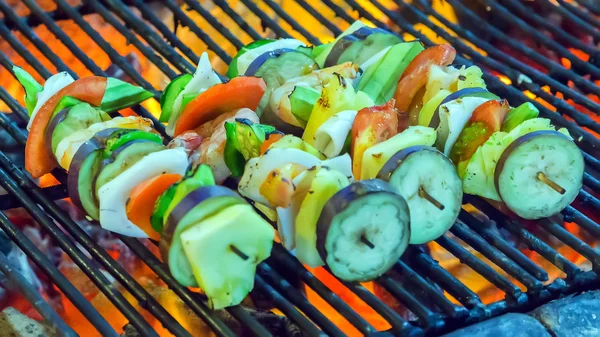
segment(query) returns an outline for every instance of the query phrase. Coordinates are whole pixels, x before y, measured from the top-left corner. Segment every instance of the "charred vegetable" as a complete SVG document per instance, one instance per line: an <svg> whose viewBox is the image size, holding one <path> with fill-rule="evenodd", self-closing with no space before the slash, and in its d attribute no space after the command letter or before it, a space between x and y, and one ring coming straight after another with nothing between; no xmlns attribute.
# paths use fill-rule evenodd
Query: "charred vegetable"
<svg viewBox="0 0 600 337"><path fill-rule="evenodd" d="M249 159L260 155L260 149L267 136L273 133L277 133L274 127L262 124L253 124L249 119L236 118L234 122L225 122L226 137L227 137L224 153L224 161L234 177L242 176L245 163Z"/></svg>
<svg viewBox="0 0 600 337"><path fill-rule="evenodd" d="M321 257L326 263L334 275L343 280L363 282L373 280L389 270L400 257L408 246L410 234L410 215L407 203L401 196L394 192L393 188L382 180L373 179L355 182L334 194L325 204L318 221L317 236L317 248Z"/></svg>
<svg viewBox="0 0 600 337"><path fill-rule="evenodd" d="M428 146L411 146L400 151L391 157L378 174L378 178L388 181L406 201L410 209L411 229L410 244L422 244L434 240L442 235L453 225L459 214L462 204L462 181L456 172L455 167L449 159L436 149Z"/></svg>

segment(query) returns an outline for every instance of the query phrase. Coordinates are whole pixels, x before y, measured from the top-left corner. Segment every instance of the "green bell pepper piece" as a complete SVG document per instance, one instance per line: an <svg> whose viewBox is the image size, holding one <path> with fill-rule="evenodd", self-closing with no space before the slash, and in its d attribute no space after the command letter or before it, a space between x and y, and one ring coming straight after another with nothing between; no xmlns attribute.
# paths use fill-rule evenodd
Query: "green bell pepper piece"
<svg viewBox="0 0 600 337"><path fill-rule="evenodd" d="M133 85L115 78L109 77L108 76L106 89L100 106L100 109L108 113L112 112L135 105L153 96L153 93L146 90L141 87Z"/></svg>
<svg viewBox="0 0 600 337"><path fill-rule="evenodd" d="M12 70L25 91L25 101L27 110L30 117L37 103L37 94L43 90L43 86L36 81L30 74L20 67L17 66L13 66Z"/></svg>

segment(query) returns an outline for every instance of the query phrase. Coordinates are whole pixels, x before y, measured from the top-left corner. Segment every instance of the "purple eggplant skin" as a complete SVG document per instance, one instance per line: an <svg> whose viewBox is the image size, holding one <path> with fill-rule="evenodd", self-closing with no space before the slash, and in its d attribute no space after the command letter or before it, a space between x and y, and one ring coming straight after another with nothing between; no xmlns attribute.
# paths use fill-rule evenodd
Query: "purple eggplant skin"
<svg viewBox="0 0 600 337"><path fill-rule="evenodd" d="M343 37L335 43L328 55L324 63L324 67L329 67L333 66L337 64L340 57L347 48L355 42L362 39L350 34ZM369 35L368 33L365 37Z"/></svg>
<svg viewBox="0 0 600 337"><path fill-rule="evenodd" d="M488 90L478 87L474 88L465 88L457 91L449 95L440 103L436 109L430 122L429 127L436 129L439 127L440 121L439 110L440 106L447 103L460 98L464 96L473 96L484 95L489 94L491 99L495 95L491 93ZM496 96L498 99L500 98Z"/></svg>
<svg viewBox="0 0 600 337"><path fill-rule="evenodd" d="M217 185L212 185L198 188L186 195L173 209L167 218L165 226L161 235L159 246L162 258L165 263L169 260L169 254L171 245L178 225L181 219L190 211L195 207L205 201L211 198L222 197L228 197L239 198L240 202L245 202L241 196L231 189Z"/></svg>
<svg viewBox="0 0 600 337"><path fill-rule="evenodd" d="M378 194L387 194L400 201L402 205L404 213L409 214L409 208L404 198L395 192L393 187L383 180L377 179L369 179L354 182L339 191L330 198L325 205L319 217L317 224L317 249L322 260L326 262L328 255L326 247L327 237L330 231L330 228L336 216L348 208L355 202L359 201L363 198ZM408 246L408 242L410 237L410 224L407 223L403 236L405 242L404 249ZM347 281L355 281L364 282L369 281L379 276L387 271L387 269L374 277L370 277L360 278Z"/></svg>
<svg viewBox="0 0 600 337"><path fill-rule="evenodd" d="M58 112L50 121L46 128L45 135L45 140L47 151L53 155L52 157L56 160L54 157L54 152L52 146L52 136L55 130L59 123L63 122L66 118L71 108L65 108Z"/></svg>
<svg viewBox="0 0 600 337"><path fill-rule="evenodd" d="M288 48L281 48L283 49L278 49L271 51L266 52L260 55L254 60L251 63L248 67L244 75L245 76L254 76L261 66L269 59L278 57L287 52L295 52L296 50Z"/></svg>
<svg viewBox="0 0 600 337"><path fill-rule="evenodd" d="M74 204L82 210L84 210L79 193L79 179L81 167L83 163L88 157L92 153L103 149L103 145L96 139L92 138L81 145L75 154L70 164L67 179L67 189L69 197Z"/></svg>
<svg viewBox="0 0 600 337"><path fill-rule="evenodd" d="M429 146L419 145L415 145L403 149L395 153L383 166L375 178L388 182L394 172L402 163L402 162L412 154L421 151L430 151L439 153L443 155L440 151L435 148Z"/></svg>
<svg viewBox="0 0 600 337"><path fill-rule="evenodd" d="M501 199L505 200L500 191L500 179L506 163L508 159L514 150L526 143L530 141L534 140L538 137L549 136L562 138L571 142L571 139L565 135L557 131L549 130L541 130L529 133L522 136L513 141L503 152L498 161L495 168L494 175L494 181L495 187ZM518 215L525 218L530 219L522 215L516 210L512 209L507 204L507 207ZM582 176L579 184L581 187L581 181L584 177ZM572 200L568 203L570 203L574 200Z"/></svg>

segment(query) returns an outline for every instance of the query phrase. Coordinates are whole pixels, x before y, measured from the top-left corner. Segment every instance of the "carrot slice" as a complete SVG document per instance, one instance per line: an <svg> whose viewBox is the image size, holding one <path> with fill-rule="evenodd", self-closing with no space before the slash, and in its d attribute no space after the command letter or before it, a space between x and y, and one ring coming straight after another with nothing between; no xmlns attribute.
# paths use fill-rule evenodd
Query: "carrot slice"
<svg viewBox="0 0 600 337"><path fill-rule="evenodd" d="M56 166L56 162L52 153L49 153L45 144L45 134L46 128L52 116L54 109L62 97L69 96L96 106L101 104L106 89L107 81L104 77L91 76L77 80L59 91L44 103L36 115L32 123L25 150L25 168L31 174L33 178L38 178L45 174L50 172Z"/></svg>
<svg viewBox="0 0 600 337"><path fill-rule="evenodd" d="M224 84L218 84L210 88L195 98L186 105L176 123L174 134L176 136L188 130L192 130L224 113L243 108L256 109L266 89L266 84L262 78L252 77L237 77Z"/></svg>
<svg viewBox="0 0 600 337"><path fill-rule="evenodd" d="M261 155L265 153L269 148L272 144L283 138L284 136L283 134L273 133L275 134L271 134L262 144L260 148L260 153Z"/></svg>
<svg viewBox="0 0 600 337"><path fill-rule="evenodd" d="M162 174L146 181L133 189L128 203L126 209L129 220L135 224L147 234L151 239L158 240L160 239L160 233L156 232L152 227L150 220L156 201L163 192L172 185L180 180L181 176L178 174Z"/></svg>

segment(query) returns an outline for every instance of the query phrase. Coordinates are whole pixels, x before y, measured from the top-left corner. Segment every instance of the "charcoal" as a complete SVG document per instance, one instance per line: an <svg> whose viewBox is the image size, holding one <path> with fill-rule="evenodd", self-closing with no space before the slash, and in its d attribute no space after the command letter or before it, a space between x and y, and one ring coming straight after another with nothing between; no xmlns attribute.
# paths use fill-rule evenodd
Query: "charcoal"
<svg viewBox="0 0 600 337"><path fill-rule="evenodd" d="M551 337L542 324L530 316L523 314L510 313L455 331L442 337L498 337L502 336L519 337Z"/></svg>
<svg viewBox="0 0 600 337"><path fill-rule="evenodd" d="M119 336L122 337L142 337L132 325L128 323L123 328L123 333Z"/></svg>
<svg viewBox="0 0 600 337"><path fill-rule="evenodd" d="M541 322L555 337L600 336L600 291L592 291L580 295L572 296L553 301L533 311L531 315Z"/></svg>
<svg viewBox="0 0 600 337"><path fill-rule="evenodd" d="M284 316L277 315L270 311L262 310L258 310L251 308L245 307L245 310L255 319L275 336L284 337L303 337L305 335L297 325L288 318ZM235 319L225 310L219 310L215 313L233 330L236 335L244 337L248 336L249 337L254 335L248 328L241 324Z"/></svg>

